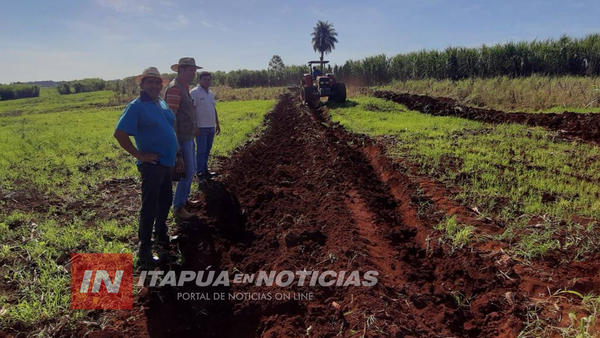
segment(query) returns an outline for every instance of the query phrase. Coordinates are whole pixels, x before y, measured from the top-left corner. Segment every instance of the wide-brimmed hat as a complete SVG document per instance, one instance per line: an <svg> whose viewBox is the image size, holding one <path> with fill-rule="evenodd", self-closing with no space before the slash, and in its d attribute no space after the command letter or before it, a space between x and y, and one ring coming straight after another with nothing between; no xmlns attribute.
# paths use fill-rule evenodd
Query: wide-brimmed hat
<svg viewBox="0 0 600 338"><path fill-rule="evenodd" d="M142 79L148 77L153 77L161 79L162 81L163 86L169 84L170 80L169 78L166 78L162 76L156 67L149 67L145 69L144 70L141 75L136 76L135 79L136 83L141 83Z"/></svg>
<svg viewBox="0 0 600 338"><path fill-rule="evenodd" d="M202 67L196 65L195 59L191 57L183 57L185 58L180 58L178 63L171 66L171 69L176 72L178 71L178 67L183 66L192 66L196 68L197 69L202 69Z"/></svg>

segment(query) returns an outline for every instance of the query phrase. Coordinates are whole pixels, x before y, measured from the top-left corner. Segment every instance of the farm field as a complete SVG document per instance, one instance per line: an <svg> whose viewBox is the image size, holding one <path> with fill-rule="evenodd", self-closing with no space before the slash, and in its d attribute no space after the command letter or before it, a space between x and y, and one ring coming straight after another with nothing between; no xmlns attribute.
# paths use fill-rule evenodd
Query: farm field
<svg viewBox="0 0 600 338"><path fill-rule="evenodd" d="M5 1L0 12L0 243L0 338L600 338L600 1L582 0L538 1L336 1L324 2L133 0L51 1Z"/></svg>
<svg viewBox="0 0 600 338"><path fill-rule="evenodd" d="M283 95L266 119L266 128L258 140L236 151L222 166L222 178L213 184L194 211L201 219L178 232L186 239L178 246L186 259L181 268L192 270L237 270L251 273L290 265L299 270L376 270L382 272L376 288L316 288L316 301L301 300L221 303L202 300L178 303L175 289L149 290L138 298L147 308L133 317L129 311L115 315L106 332L126 332L140 336L165 334L164 328L147 322L170 322L169 330L192 335L253 336L343 335L435 337L439 335L465 337L551 337L595 331L599 297L592 292L599 283L597 256L597 185L591 184L581 200L556 197L573 193L560 170L566 170L554 156L568 156L573 150L595 159L598 147L554 140L547 130L507 124L499 127L456 118L423 115L389 101L363 97L348 101L345 105L313 110L300 105L292 95ZM505 141L508 136L515 138L515 148L526 142L536 142L514 158L514 176L497 180L496 162L505 160L513 143ZM234 284L229 287L214 287L209 291L246 292L268 292L270 288ZM450 154L445 142L457 142L453 166L441 154ZM582 163L571 169L573 173L597 175ZM450 168L465 171L464 182L457 180ZM197 311L207 320L199 322L187 314ZM522 194L509 183L517 179L523 187ZM530 167L539 166L534 176L522 171ZM559 180L556 188L547 186L551 180ZM289 292L302 290L296 285Z"/></svg>
<svg viewBox="0 0 600 338"><path fill-rule="evenodd" d="M68 269L70 254L75 252L124 253L136 251L137 221L139 206L139 174L135 167L135 160L119 148L112 134L124 106L111 106L112 92L97 92L74 94L62 96L54 95L54 90L43 88L41 97L0 102L0 181L1 210L0 215L0 261L1 319L4 334L18 331L53 335L56 328L71 324L85 314L81 311L70 311L69 274ZM264 115L273 106L274 100L220 102L219 107L224 128L221 135L215 139L214 156L226 156L258 132Z"/></svg>
<svg viewBox="0 0 600 338"><path fill-rule="evenodd" d="M390 90L395 92L449 98L456 100L461 105L499 110L509 112L517 111L532 112L550 112L561 113L565 111L576 112L600 112L600 77L552 76L533 75L528 77L516 78L503 77L463 79L458 81L429 79L418 80L396 81L386 85L375 87L380 90Z"/></svg>
<svg viewBox="0 0 600 338"><path fill-rule="evenodd" d="M100 92L55 96L45 94L28 104L0 103L0 122L2 190L1 236L2 284L2 333L14 337L20 333L56 336L148 337L153 336L308 336L505 337L561 337L596 331L600 298L594 291L599 287L600 149L593 139L582 140L551 129L519 123L486 122L452 116L437 116L415 111L393 101L362 94L360 90L343 104L325 104L313 109L300 104L296 93L288 92L273 100L218 102L223 131L216 144L218 178L200 193L194 186L192 210L199 218L189 223L172 226L171 231L182 239L169 249L178 259L167 269L253 272L291 266L299 270L379 270L378 283L373 287L314 287L314 300L212 302L208 300L178 301L175 295L186 288L168 287L134 288L134 310L93 311L69 310L69 254L75 252L135 252L140 179L132 160L119 148L111 133L123 107L109 104L112 94ZM270 292L271 288L234 284L229 287L207 287L208 292ZM302 288L293 284L286 292L302 292ZM230 95L243 97L248 93L231 91Z"/></svg>
<svg viewBox="0 0 600 338"><path fill-rule="evenodd" d="M600 137L600 114L592 113L576 113L572 112L552 113L535 113L517 112L513 113L487 109L477 108L457 104L455 100L447 98L435 98L427 96L394 93L389 91L375 91L374 96L387 99L397 103L403 104L412 109L437 116L451 116L492 123L514 123L532 126L540 126L560 133L558 137L578 138L597 144Z"/></svg>
<svg viewBox="0 0 600 338"><path fill-rule="evenodd" d="M497 236L511 245L514 253L525 258L534 258L550 253L554 249L568 248L576 253L569 259L562 250L560 256L568 260L582 258L586 250L598 247L594 228L600 217L600 184L589 183L599 181L600 149L596 145L566 141L555 141L557 135L542 128L516 124L490 124L454 117L438 117L408 110L405 106L377 98L361 97L330 110L332 119L353 132L379 139L390 157L398 160L404 171L415 173L425 186L431 185L436 188L424 193L445 192L451 201L477 210L467 210L484 228L496 225L496 231L503 230ZM453 243L463 245L468 242L469 236L477 228L468 225L452 239ZM451 202L448 207L451 217L462 217ZM562 242L571 237L593 241ZM495 237L479 228L485 236Z"/></svg>

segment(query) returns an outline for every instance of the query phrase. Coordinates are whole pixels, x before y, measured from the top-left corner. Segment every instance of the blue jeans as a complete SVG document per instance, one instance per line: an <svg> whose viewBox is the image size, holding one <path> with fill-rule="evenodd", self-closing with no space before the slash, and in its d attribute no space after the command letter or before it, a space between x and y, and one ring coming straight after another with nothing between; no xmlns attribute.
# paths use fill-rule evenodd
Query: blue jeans
<svg viewBox="0 0 600 338"><path fill-rule="evenodd" d="M196 156L197 160L196 173L201 174L209 171L207 166L210 152L212 147L215 134L215 127L200 127L199 130L200 132L198 137L196 137L197 148L197 152Z"/></svg>
<svg viewBox="0 0 600 338"><path fill-rule="evenodd" d="M142 205L140 211L138 234L140 242L140 256L151 254L152 243L151 240L153 227L155 229L157 240L164 241L168 238L168 229L166 222L171 204L172 198L172 184L171 171L169 167L165 167L159 164L142 163L138 165L138 169L141 174Z"/></svg>
<svg viewBox="0 0 600 338"><path fill-rule="evenodd" d="M196 170L195 147L194 140L189 141L185 141L179 142L180 149L183 153L184 157L185 171L185 178L180 179L177 183L175 194L173 202L174 209L185 206L187 200L189 196L193 177Z"/></svg>

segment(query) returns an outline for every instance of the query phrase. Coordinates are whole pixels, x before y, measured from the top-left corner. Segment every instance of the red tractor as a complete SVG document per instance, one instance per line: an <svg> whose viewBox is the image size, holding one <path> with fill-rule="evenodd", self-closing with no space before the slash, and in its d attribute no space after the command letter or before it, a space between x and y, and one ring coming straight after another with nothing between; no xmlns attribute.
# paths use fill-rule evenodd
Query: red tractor
<svg viewBox="0 0 600 338"><path fill-rule="evenodd" d="M321 74L320 70L312 66L317 63L321 66L328 63L330 61L309 61L308 63L310 71L310 74L304 74L301 83L301 91L300 95L303 103L312 107L318 103L321 97L328 97L328 101L332 101L340 103L344 103L346 100L346 88L344 83L338 83L332 73L328 73L324 75Z"/></svg>

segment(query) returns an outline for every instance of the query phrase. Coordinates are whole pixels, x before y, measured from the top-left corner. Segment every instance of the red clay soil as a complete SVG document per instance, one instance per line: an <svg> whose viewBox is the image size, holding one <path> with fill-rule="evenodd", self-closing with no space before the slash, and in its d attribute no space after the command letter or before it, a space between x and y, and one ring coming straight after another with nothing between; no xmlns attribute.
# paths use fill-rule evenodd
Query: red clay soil
<svg viewBox="0 0 600 338"><path fill-rule="evenodd" d="M423 197L415 194L419 183L394 168L369 138L351 134L329 119L326 109L312 110L299 104L287 93L266 117L266 128L259 139L247 145L222 162L221 175L199 198L201 202L192 209L200 219L179 229L181 240L178 247L185 259L183 266L170 266L176 270L205 270L253 273L263 270L379 271L378 282L374 287L308 286L271 287L237 284L227 287L146 287L135 300L133 311L113 311L110 325L103 330L83 325L75 335L87 334L91 337L334 337L338 335L363 337L516 337L523 328L528 302L541 293L560 288L588 292L600 288L599 263L577 263L565 268L553 262L541 262L534 266L519 265L500 250L465 249L453 251L440 244L433 226L447 213L432 202L426 212L418 212L417 205ZM177 292L263 293L293 292L314 294L312 300L185 301L176 299Z"/></svg>
<svg viewBox="0 0 600 338"><path fill-rule="evenodd" d="M600 143L600 114L594 113L575 113L571 112L538 114L517 112L511 113L488 109L475 108L458 104L455 99L398 93L390 91L376 91L372 94L376 97L387 99L404 105L410 109L437 116L453 116L488 123L517 123L532 126L540 126L552 131L557 131L570 138L577 138L598 144Z"/></svg>

